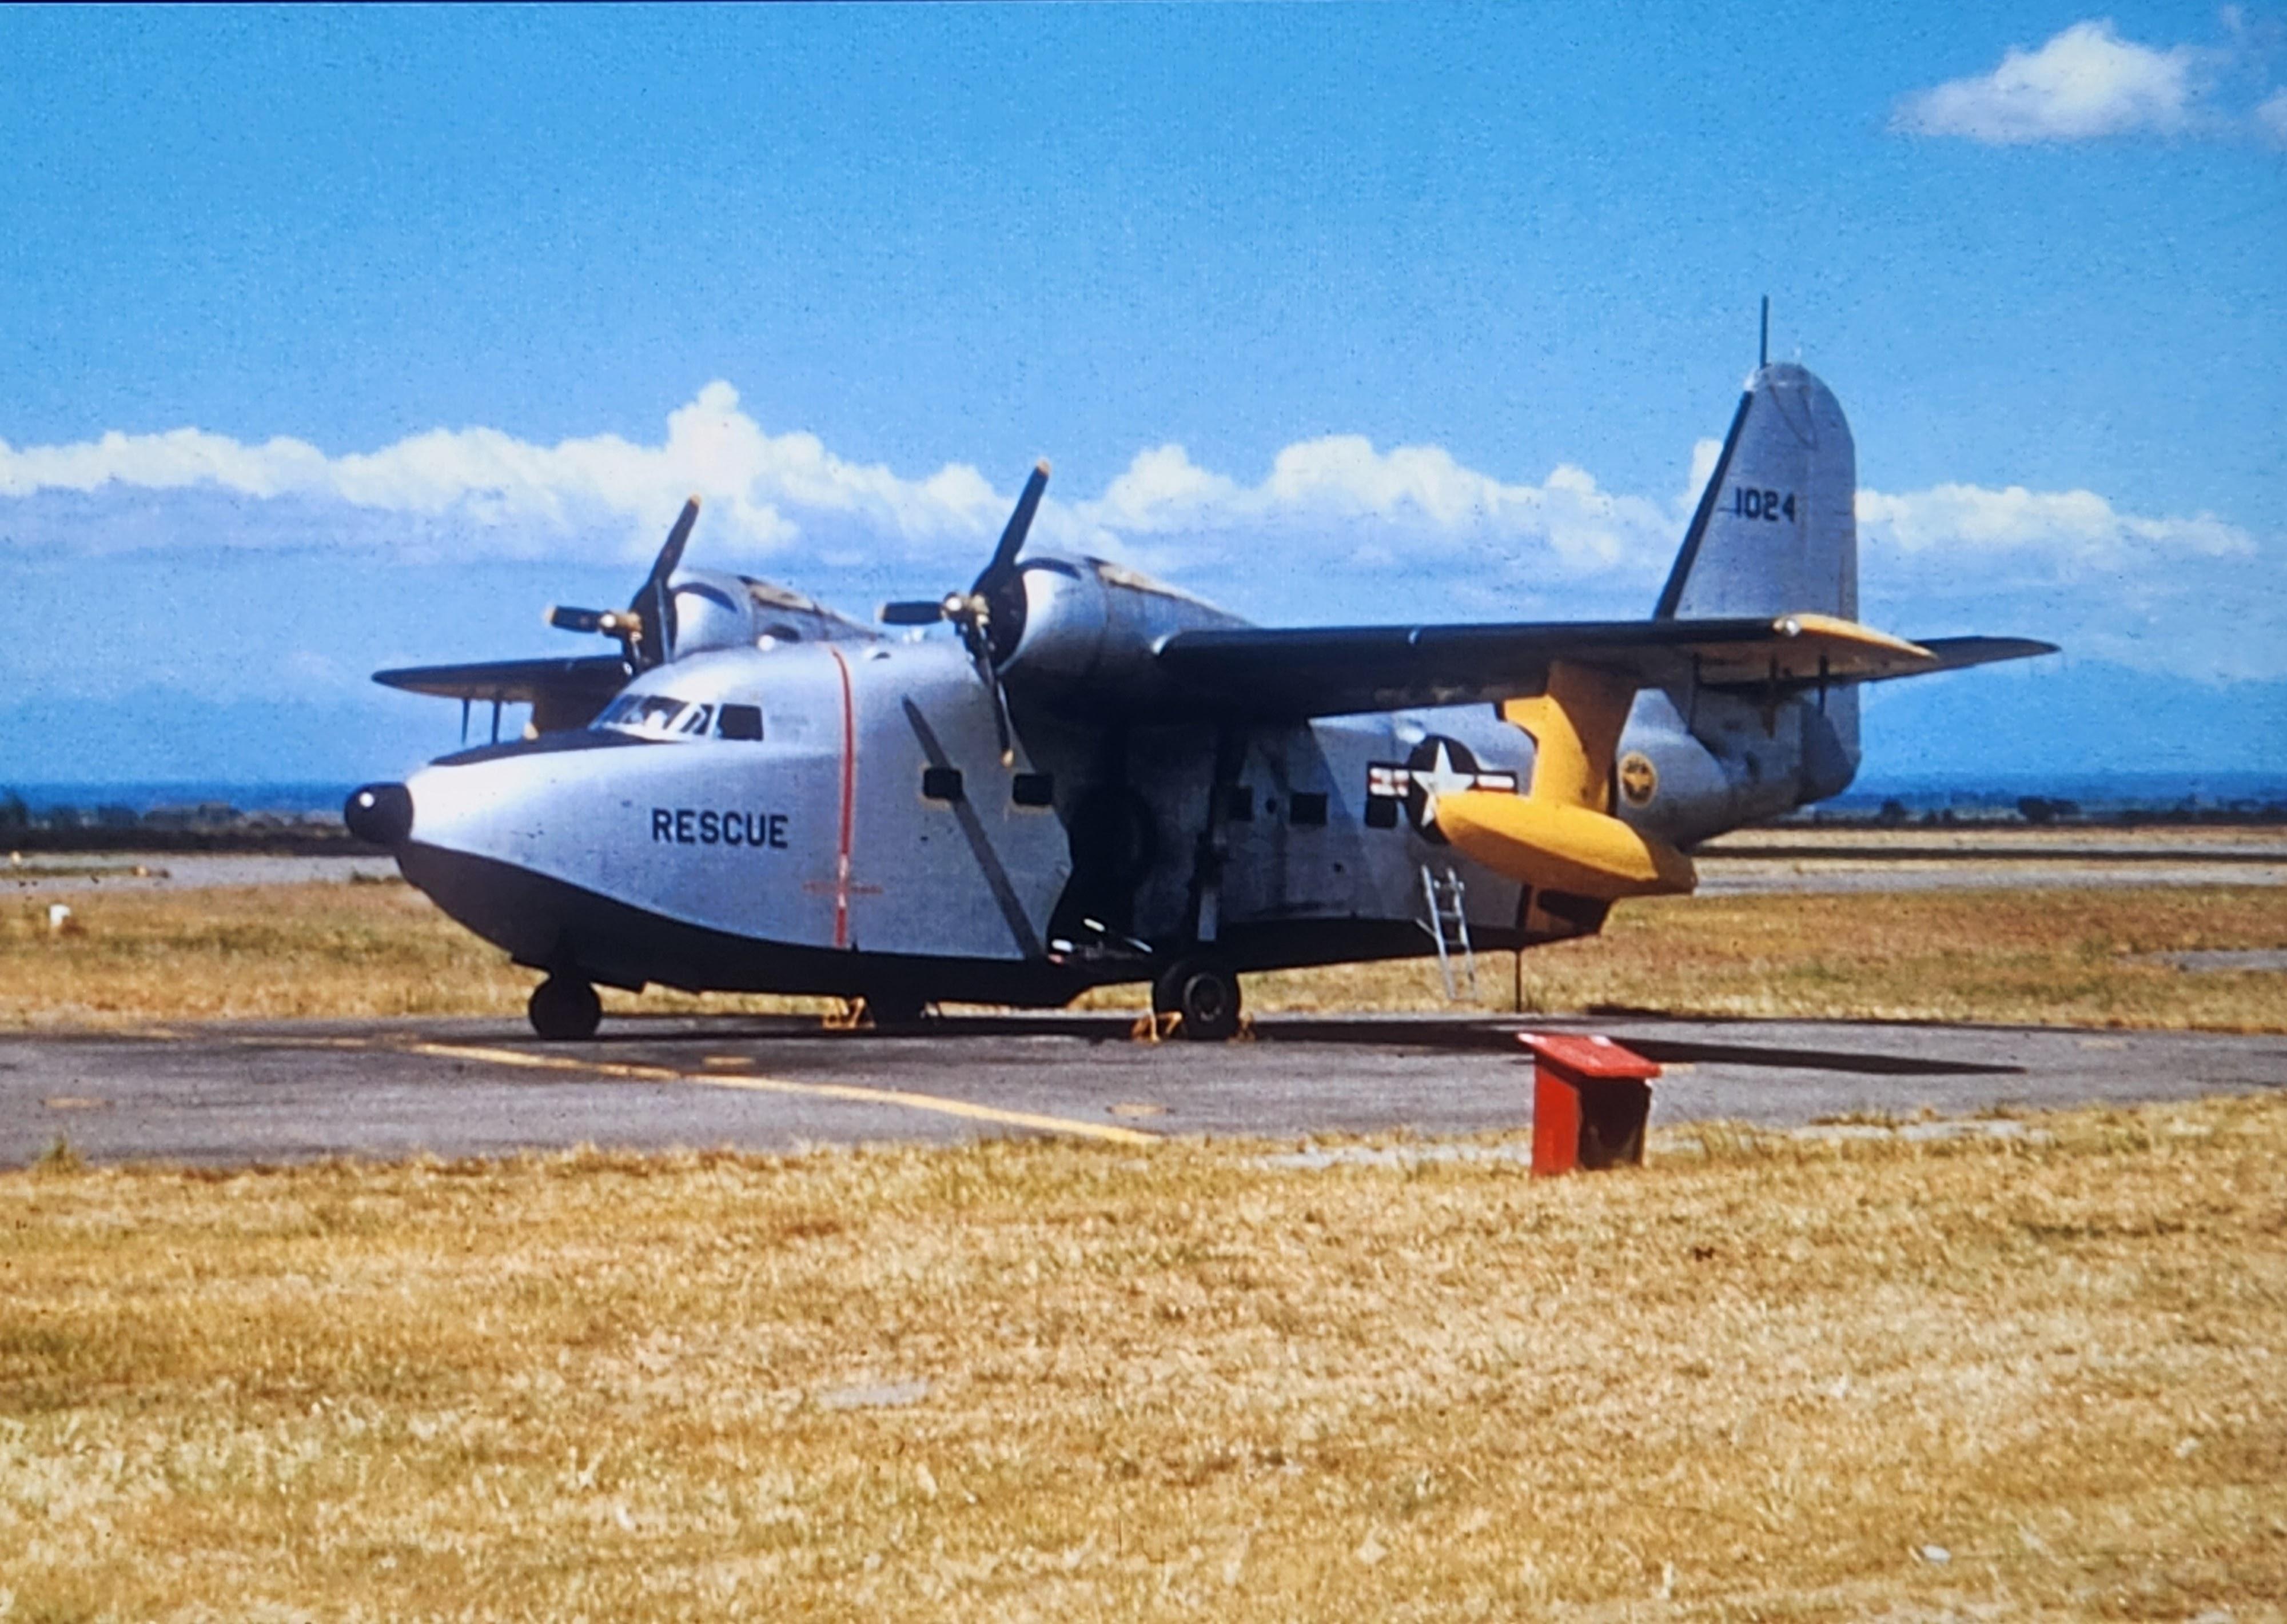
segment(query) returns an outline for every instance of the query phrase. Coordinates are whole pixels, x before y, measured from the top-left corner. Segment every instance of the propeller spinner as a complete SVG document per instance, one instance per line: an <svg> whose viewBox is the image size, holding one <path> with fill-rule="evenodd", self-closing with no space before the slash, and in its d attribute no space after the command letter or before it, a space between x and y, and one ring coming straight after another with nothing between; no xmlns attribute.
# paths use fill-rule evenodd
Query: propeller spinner
<svg viewBox="0 0 2287 1624"><path fill-rule="evenodd" d="M675 608L668 581L678 565L701 506L699 495L689 497L645 580L625 611L599 611L566 606L551 606L546 612L547 624L558 629L612 635L621 642L632 667L639 673L662 663L670 657L675 635Z"/></svg>
<svg viewBox="0 0 2287 1624"><path fill-rule="evenodd" d="M996 668L1015 649L1023 634L1026 604L1016 562L1032 525L1051 471L1045 459L1033 469L990 560L966 593L950 593L941 599L891 602L882 605L877 617L882 623L895 626L922 626L946 620L957 627L991 696L1003 766L1013 762L1009 720Z"/></svg>

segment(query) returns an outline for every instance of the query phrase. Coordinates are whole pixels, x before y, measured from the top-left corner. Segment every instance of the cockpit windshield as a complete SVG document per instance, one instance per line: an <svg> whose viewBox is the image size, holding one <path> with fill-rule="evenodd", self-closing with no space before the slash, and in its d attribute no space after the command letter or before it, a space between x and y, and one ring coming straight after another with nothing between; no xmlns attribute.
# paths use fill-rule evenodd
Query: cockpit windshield
<svg viewBox="0 0 2287 1624"><path fill-rule="evenodd" d="M590 726L631 733L655 739L696 739L714 737L727 739L758 740L764 736L759 706L728 703L688 702L669 695L647 693L621 695L596 717Z"/></svg>

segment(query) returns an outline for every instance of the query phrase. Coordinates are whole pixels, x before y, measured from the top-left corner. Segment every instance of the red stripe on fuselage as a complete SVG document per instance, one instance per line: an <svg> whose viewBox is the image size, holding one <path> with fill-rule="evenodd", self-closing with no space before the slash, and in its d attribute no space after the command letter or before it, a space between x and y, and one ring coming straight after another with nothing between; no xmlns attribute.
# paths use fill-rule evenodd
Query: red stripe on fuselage
<svg viewBox="0 0 2287 1624"><path fill-rule="evenodd" d="M828 645L840 674L843 701L843 737L841 760L838 845L835 886L834 946L838 950L850 946L850 903L853 838L856 746L851 674L847 661L839 650Z"/></svg>

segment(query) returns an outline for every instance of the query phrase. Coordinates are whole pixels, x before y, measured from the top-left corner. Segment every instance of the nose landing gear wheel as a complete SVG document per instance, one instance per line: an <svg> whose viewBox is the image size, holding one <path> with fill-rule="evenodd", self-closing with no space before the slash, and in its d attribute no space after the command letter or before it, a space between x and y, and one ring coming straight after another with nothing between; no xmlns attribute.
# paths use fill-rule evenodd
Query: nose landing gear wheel
<svg viewBox="0 0 2287 1624"><path fill-rule="evenodd" d="M1153 987L1154 1014L1175 1013L1181 1017L1178 1030L1183 1037L1195 1041L1225 1041L1238 1034L1242 997L1237 975L1226 966L1211 961L1184 960L1160 974Z"/></svg>
<svg viewBox="0 0 2287 1624"><path fill-rule="evenodd" d="M592 1037L599 1026L601 1013L600 999L592 985L575 978L550 975L535 989L527 1003L527 1017L539 1037L552 1041L577 1041Z"/></svg>

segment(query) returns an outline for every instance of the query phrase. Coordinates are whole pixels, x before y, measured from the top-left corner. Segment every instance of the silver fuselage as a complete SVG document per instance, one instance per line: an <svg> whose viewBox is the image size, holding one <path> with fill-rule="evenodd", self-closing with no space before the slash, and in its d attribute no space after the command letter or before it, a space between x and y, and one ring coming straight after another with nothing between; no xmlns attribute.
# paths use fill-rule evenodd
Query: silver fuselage
<svg viewBox="0 0 2287 1624"><path fill-rule="evenodd" d="M1518 885L1463 859L1436 833L1435 792L1477 775L1529 784L1534 742L1483 705L1263 726L1178 718L1109 721L1015 702L1012 761L1003 765L991 695L967 650L946 635L898 641L862 637L722 648L677 658L637 676L596 726L442 758L408 780L414 816L400 865L444 910L529 965L613 984L859 995L890 983L927 997L1056 1004L1091 984L1149 977L1155 959L1207 942L1243 970L1433 951L1423 872L1458 875L1477 944L1508 946L1578 931L1520 914ZM1840 787L1801 782L1803 705L1765 713L1715 694L1698 697L1690 725L1666 693L1640 694L1621 745L1656 764L1657 792L1620 814L1670 839L1692 840ZM759 712L759 737L721 736L726 706Z"/></svg>

